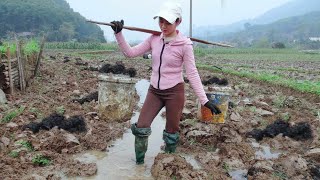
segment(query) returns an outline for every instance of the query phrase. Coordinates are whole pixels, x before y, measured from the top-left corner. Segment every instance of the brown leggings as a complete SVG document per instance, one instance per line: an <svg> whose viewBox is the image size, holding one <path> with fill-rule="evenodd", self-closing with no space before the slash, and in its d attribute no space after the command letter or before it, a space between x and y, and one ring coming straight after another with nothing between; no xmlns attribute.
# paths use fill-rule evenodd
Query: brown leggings
<svg viewBox="0 0 320 180"><path fill-rule="evenodd" d="M166 108L166 125L165 130L169 133L176 133L179 129L179 124L183 109L184 105L185 98L184 87L184 83L180 83L175 86L166 90L162 90L156 89L150 85L147 95L146 99L141 110L137 125L138 128L149 128L154 119L161 109L165 106Z"/></svg>

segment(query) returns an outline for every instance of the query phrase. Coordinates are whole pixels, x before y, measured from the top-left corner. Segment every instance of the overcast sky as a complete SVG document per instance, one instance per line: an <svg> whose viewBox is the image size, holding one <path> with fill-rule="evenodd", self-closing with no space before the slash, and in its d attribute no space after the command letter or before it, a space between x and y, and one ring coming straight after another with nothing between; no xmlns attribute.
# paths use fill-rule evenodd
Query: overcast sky
<svg viewBox="0 0 320 180"><path fill-rule="evenodd" d="M83 0L67 0L73 10L79 13L86 18L97 21L108 22L122 19L125 21L125 25L159 30L157 23L157 21L153 20L153 16L158 12L159 8L164 1L154 0L89 0L91 1ZM220 25L224 25L246 19L251 19L260 15L273 8L293 0L193 0L193 26ZM173 0L181 3L183 12L183 21L179 28L183 32L187 35L189 27L190 7L190 0ZM137 32L130 32L126 30L124 33L127 40L140 40L146 37L148 35ZM109 41L114 39L112 31L109 27L102 27L108 40Z"/></svg>

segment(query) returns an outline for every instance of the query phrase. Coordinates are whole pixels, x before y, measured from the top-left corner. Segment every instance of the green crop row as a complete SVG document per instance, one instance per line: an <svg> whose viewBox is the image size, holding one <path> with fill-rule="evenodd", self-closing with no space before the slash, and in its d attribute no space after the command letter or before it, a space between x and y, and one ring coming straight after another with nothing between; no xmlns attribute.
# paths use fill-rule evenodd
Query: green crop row
<svg viewBox="0 0 320 180"><path fill-rule="evenodd" d="M278 75L270 74L264 72L260 73L257 72L255 73L247 71L238 71L231 69L225 68L223 69L222 70L223 72L241 77L244 77L253 79L270 83L270 84L281 85L281 86L291 88L304 93L310 93L318 95L320 95L320 83L318 82L312 82L307 80L303 81L300 81L283 77ZM213 71L217 71L221 72L221 70L222 69L217 70L217 68L209 65L202 64L198 64L196 65L200 68L205 69Z"/></svg>
<svg viewBox="0 0 320 180"><path fill-rule="evenodd" d="M118 47L117 46L116 44L102 43L87 43L69 42L52 42L50 43L46 43L45 46L46 49L80 49L97 50L114 50Z"/></svg>
<svg viewBox="0 0 320 180"><path fill-rule="evenodd" d="M30 40L28 41L23 43L22 46L22 53L26 55L36 54L39 53L40 49L39 43L35 40ZM16 43L14 42L4 42L0 47L0 53L2 54L6 54L8 46L10 49L10 53L11 55L15 55L16 53Z"/></svg>
<svg viewBox="0 0 320 180"><path fill-rule="evenodd" d="M282 61L298 61L302 60L307 61L318 61L320 58L320 53L311 54L306 52L295 49L276 49L268 48L270 49L264 48L266 49L258 48L207 48L197 47L197 45L194 49L195 56L198 57L206 57L216 59L240 60L244 60L251 61L259 60Z"/></svg>

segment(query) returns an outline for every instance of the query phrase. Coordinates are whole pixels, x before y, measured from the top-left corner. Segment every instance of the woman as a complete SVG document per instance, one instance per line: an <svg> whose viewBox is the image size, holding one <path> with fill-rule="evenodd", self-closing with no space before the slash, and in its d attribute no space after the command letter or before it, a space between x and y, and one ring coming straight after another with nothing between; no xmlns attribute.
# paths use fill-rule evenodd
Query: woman
<svg viewBox="0 0 320 180"><path fill-rule="evenodd" d="M150 86L137 123L132 124L131 128L132 132L135 136L135 142L136 164L143 164L148 144L148 138L151 133L151 124L153 120L162 108L166 107L166 126L163 132L163 139L165 142L165 153L174 153L179 139L179 122L181 117L185 99L184 88L184 82L182 74L184 65L188 79L201 104L210 109L212 113L218 114L222 112L212 103L208 99L203 88L198 72L195 65L192 43L190 39L182 35L176 28L182 21L180 4L170 2L164 4L160 11L154 18L158 18L159 24L162 34L160 35L152 35L144 41L136 46L132 47L126 42L121 31L123 27L124 20L110 22L115 25L111 27L114 30L116 39L121 50L126 57L134 57L142 55L147 52L152 51L152 72Z"/></svg>

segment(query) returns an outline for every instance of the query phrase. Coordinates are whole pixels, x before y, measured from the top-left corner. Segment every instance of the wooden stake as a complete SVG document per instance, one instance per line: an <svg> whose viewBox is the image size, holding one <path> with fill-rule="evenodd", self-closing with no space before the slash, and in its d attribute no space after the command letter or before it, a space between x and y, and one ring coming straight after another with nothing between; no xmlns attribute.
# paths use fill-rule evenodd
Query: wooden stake
<svg viewBox="0 0 320 180"><path fill-rule="evenodd" d="M10 88L10 92L9 90L10 95L13 95L13 81L11 71L11 66L10 53L10 49L11 48L7 47L7 52L8 64L9 80Z"/></svg>
<svg viewBox="0 0 320 180"><path fill-rule="evenodd" d="M25 92L26 85L25 80L24 67L23 62L21 56L21 47L19 42L15 34L16 46L16 48L18 64L19 74L19 78L20 90L23 92Z"/></svg>
<svg viewBox="0 0 320 180"><path fill-rule="evenodd" d="M160 35L161 33L162 32L158 31L147 29L135 27L125 26L123 26L123 29L126 29L134 31L149 33L155 35ZM206 44L210 45L214 45L224 47L233 47L231 48L235 47L227 44L225 44L219 43L206 41L190 37L191 40L197 42ZM103 25L114 26L112 23L99 22L90 20L87 20L87 22Z"/></svg>
<svg viewBox="0 0 320 180"><path fill-rule="evenodd" d="M40 51L37 58L37 61L34 73L34 77L36 77L38 73L40 64L40 62L43 50L45 42L45 34L42 39L40 47Z"/></svg>

